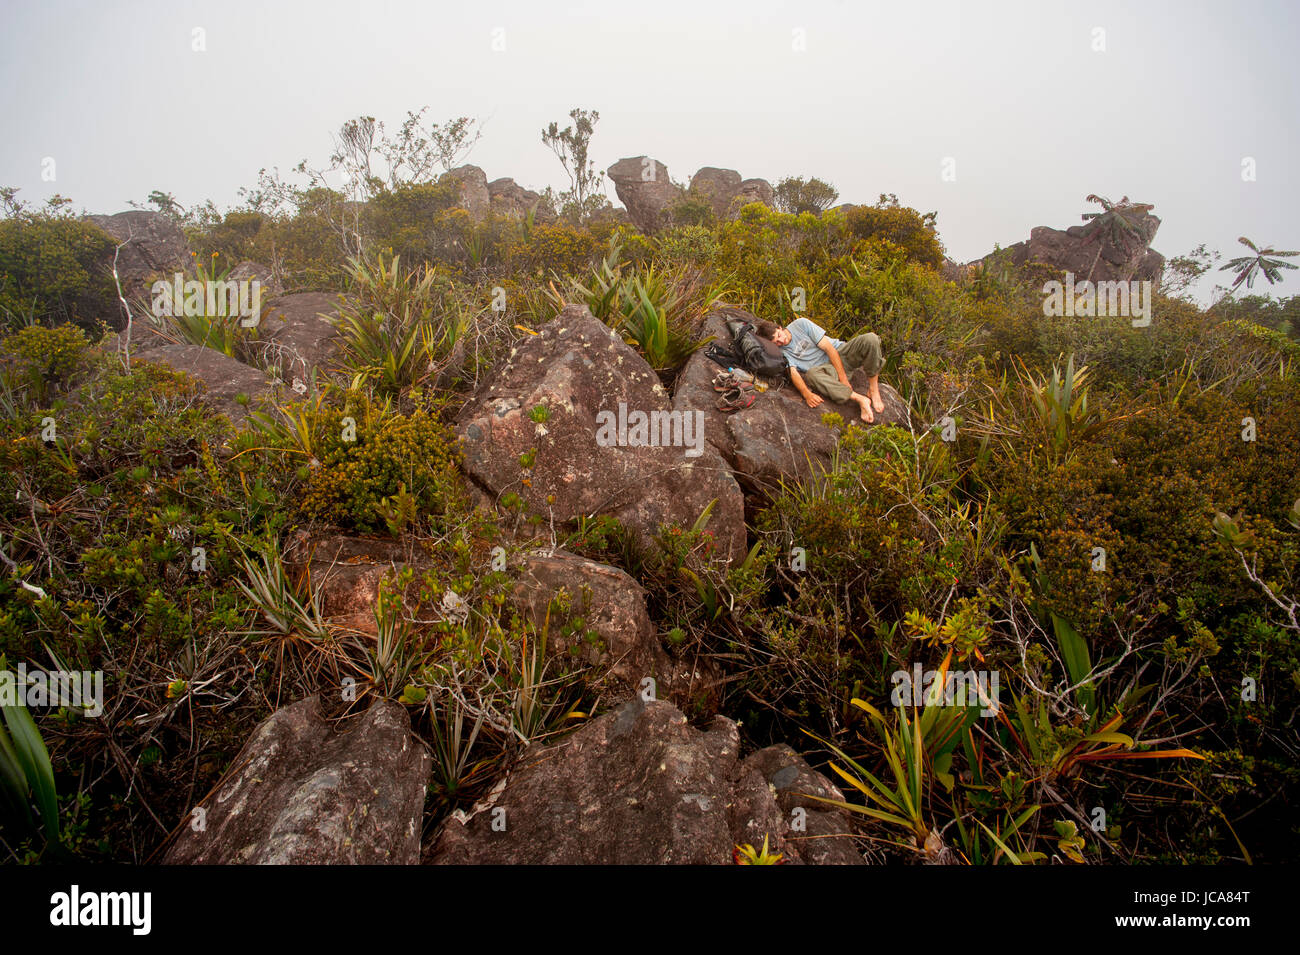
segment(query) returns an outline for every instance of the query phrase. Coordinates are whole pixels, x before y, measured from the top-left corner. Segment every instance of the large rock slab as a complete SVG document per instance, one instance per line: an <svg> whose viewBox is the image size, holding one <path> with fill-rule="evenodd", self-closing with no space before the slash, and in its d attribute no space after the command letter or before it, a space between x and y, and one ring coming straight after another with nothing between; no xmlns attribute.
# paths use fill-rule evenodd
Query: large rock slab
<svg viewBox="0 0 1300 955"><path fill-rule="evenodd" d="M646 156L622 158L606 171L614 183L617 196L624 205L633 224L643 233L650 234L670 225L669 207L683 196L683 190L672 183L665 165Z"/></svg>
<svg viewBox="0 0 1300 955"><path fill-rule="evenodd" d="M569 604L567 613L551 612L548 630L548 654L569 657L591 668L596 686L609 691L616 702L640 693L646 677L654 681L656 695L671 700L695 713L716 711L720 673L706 660L677 660L665 649L646 609L646 591L626 572L561 550L539 550L523 554L513 571L516 575L513 590L514 602L540 630L554 601ZM585 626L565 634L565 621L584 620Z"/></svg>
<svg viewBox="0 0 1300 955"><path fill-rule="evenodd" d="M737 844L761 846L766 835L770 850L783 853L787 862L850 861L855 854L844 814L819 829L838 826L840 858L808 851L807 811L786 813L764 771L781 762L768 756L752 764L739 758L740 739L735 722L717 716L705 731L693 728L672 704L637 698L585 725L564 740L529 752L493 798L449 819L427 858L435 864L731 864ZM802 763L791 773L784 763L773 771L793 781L816 775ZM823 777L814 784L819 792L835 790Z"/></svg>
<svg viewBox="0 0 1300 955"><path fill-rule="evenodd" d="M237 424L242 423L250 411L257 410L264 401L275 396L277 391L265 372L242 363L216 350L193 344L152 345L139 356L139 360L164 365L176 371L183 372L203 384L203 400Z"/></svg>
<svg viewBox="0 0 1300 955"><path fill-rule="evenodd" d="M721 218L733 218L744 206L754 202L760 202L769 206L773 204L774 188L764 179L742 179L738 171L713 167L703 167L693 177L690 184L691 192L709 201L715 215Z"/></svg>
<svg viewBox="0 0 1300 955"><path fill-rule="evenodd" d="M752 407L731 413L717 412L712 379L724 369L709 359L702 348L692 356L677 380L673 408L684 413L699 409L704 414L706 438L736 473L743 488L750 493L770 493L783 480L805 478L829 464L839 436L822 421L827 413L839 414L845 423L861 423L857 404L825 401L815 409L809 407L789 382L758 395ZM886 408L875 415L873 426L886 423L908 428L909 409L898 392L882 380L879 388ZM705 319L703 331L725 345L730 341L725 321L734 317L756 322L754 315L738 308L727 306L714 309ZM858 392L866 394L868 377L861 370L850 373L850 381Z"/></svg>
<svg viewBox="0 0 1300 955"><path fill-rule="evenodd" d="M133 210L111 215L90 215L85 218L124 244L117 254L117 268L123 291L131 299L145 296L151 283L158 278L172 279L176 272L190 272L192 263L188 242L181 228L173 221L160 213L142 210Z"/></svg>
<svg viewBox="0 0 1300 955"><path fill-rule="evenodd" d="M409 718L401 706L377 700L368 710L343 722L341 732L322 714L318 697L312 697L278 711L257 727L233 763L230 772L202 803L206 823L200 832L186 824L164 857L164 864L413 864L419 861L424 801L432 760L410 731Z"/></svg>
<svg viewBox="0 0 1300 955"><path fill-rule="evenodd" d="M340 298L336 293L302 292L277 297L263 309L257 339L248 344L249 350L263 366L276 368L285 382L291 385L297 380L309 386L315 373L331 368L338 355L338 330L329 318L339 313Z"/></svg>
<svg viewBox="0 0 1300 955"><path fill-rule="evenodd" d="M520 495L529 511L563 524L603 513L615 517L647 548L663 523L690 527L710 503L716 500L709 525L722 560L742 558L747 551L741 488L706 441L691 440L691 446L671 445L639 446L640 434L602 426L610 417L630 420L634 413L667 417L673 408L658 378L644 359L581 305L573 305L516 348L503 366L494 370L491 381L470 400L460 414L457 429L464 442L466 474L498 498L508 492Z"/></svg>

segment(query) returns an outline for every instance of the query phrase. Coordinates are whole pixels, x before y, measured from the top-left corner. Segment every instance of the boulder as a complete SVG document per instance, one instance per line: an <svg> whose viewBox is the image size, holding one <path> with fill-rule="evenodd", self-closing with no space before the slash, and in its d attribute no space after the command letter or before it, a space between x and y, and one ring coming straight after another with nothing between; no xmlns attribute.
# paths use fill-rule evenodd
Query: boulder
<svg viewBox="0 0 1300 955"><path fill-rule="evenodd" d="M123 293L131 301L147 298L150 286L158 278L172 279L177 272L187 273L191 271L193 261L185 234L175 222L160 213L142 210L133 210L111 215L92 215L84 217L123 244L117 254L117 269ZM107 264L112 268L111 252Z"/></svg>
<svg viewBox="0 0 1300 955"><path fill-rule="evenodd" d="M771 207L774 201L775 191L771 184L765 179L747 179L741 182L733 199L733 211L754 202L759 202Z"/></svg>
<svg viewBox="0 0 1300 955"><path fill-rule="evenodd" d="M670 206L684 195L682 189L671 181L665 165L647 156L623 158L609 168L608 175L615 185L617 197L625 206L632 222L643 233L650 234L670 225Z"/></svg>
<svg viewBox="0 0 1300 955"><path fill-rule="evenodd" d="M513 178L501 178L488 184L491 211L494 214L523 220L536 205L535 221L541 223L555 219L554 212L547 205L539 193L524 188L517 184Z"/></svg>
<svg viewBox="0 0 1300 955"><path fill-rule="evenodd" d="M297 381L310 386L315 372L329 367L337 354L338 330L327 316L337 316L339 309L339 295L320 292L302 292L277 297L263 308L258 339L248 345L258 362L269 368L276 368L285 382L292 386Z"/></svg>
<svg viewBox="0 0 1300 955"><path fill-rule="evenodd" d="M863 854L857 849L851 836L853 825L848 811L830 806L818 799L845 801L844 793L824 775L812 769L804 759L787 744L777 744L757 751L746 759L745 766L759 773L771 788L784 818L793 821L798 815L802 828L791 827L786 836L795 846L803 862L810 864L864 865Z"/></svg>
<svg viewBox="0 0 1300 955"><path fill-rule="evenodd" d="M677 381L673 407L684 414L697 410L704 412L706 438L733 470L745 491L762 496L774 490L782 479L803 478L828 465L838 440L838 434L822 422L825 413L839 414L845 423L861 423L857 404L837 404L826 400L816 409L810 408L788 382L759 394L750 408L730 413L717 412L712 379L724 370L700 350L691 357ZM882 380L879 387L886 408L875 415L875 424L892 424L907 428L911 412L897 391ZM756 317L742 309L726 306L712 310L704 321L704 334L716 337L723 345L729 341L725 320L736 317L757 323ZM850 380L857 392L866 393L867 377L860 369L850 373Z"/></svg>
<svg viewBox="0 0 1300 955"><path fill-rule="evenodd" d="M732 202L739 190L742 180L740 174L734 170L711 167L703 167L691 179L689 190L693 193L708 201L717 217L725 217L730 210Z"/></svg>
<svg viewBox="0 0 1300 955"><path fill-rule="evenodd" d="M481 168L473 165L465 165L455 168L444 174L443 179L449 179L458 182L460 190L458 204L469 212L474 221L480 221L486 217L491 208L491 198L485 173Z"/></svg>
<svg viewBox="0 0 1300 955"><path fill-rule="evenodd" d="M1116 208L1119 215L1136 227L1137 235L1118 237L1103 220L1097 219L1062 230L1041 226L1032 229L1029 239L1010 246L1004 251L1013 265L1020 266L1032 262L1042 263L1060 271L1073 273L1076 281L1151 281L1158 286L1163 275L1164 257L1149 248L1162 220L1150 214L1151 204L1121 202ZM994 255L990 254L982 260L987 263Z"/></svg>
<svg viewBox="0 0 1300 955"><path fill-rule="evenodd" d="M672 704L635 698L585 725L561 741L529 751L498 790L469 813L453 813L425 859L434 864L731 864L736 846L748 844L760 849L766 835L769 851L782 853L786 862L858 861L844 813L816 824L834 846L813 851L805 822L812 814L785 812L779 799L797 800L794 789L806 783L822 793L835 788L798 759L775 770L788 785L784 798L764 773L782 761L769 755L756 762L740 760L737 724L720 715L703 731L693 728Z"/></svg>
<svg viewBox="0 0 1300 955"><path fill-rule="evenodd" d="M368 710L344 721L340 729L322 714L319 697L311 697L277 711L257 727L232 764L230 771L201 804L206 816L202 832L185 824L163 858L165 864L413 864L418 862L425 795L431 769L431 758L411 732L408 714L397 704L377 700Z"/></svg>
<svg viewBox="0 0 1300 955"><path fill-rule="evenodd" d="M743 558L747 550L741 490L719 457L695 431L696 419L677 419L678 428L671 428L671 403L658 378L643 358L581 305L569 305L539 333L524 340L460 412L457 429L464 443L465 473L496 497L509 492L520 495L529 511L561 524L604 513L616 517L647 548L663 523L691 527L710 502L715 501L709 526L722 559ZM653 416L660 428L635 428L636 422Z"/></svg>
<svg viewBox="0 0 1300 955"><path fill-rule="evenodd" d="M150 347L138 356L140 360L164 365L176 371L183 372L202 383L204 398L211 406L237 424L242 423L250 410L257 410L260 403L276 394L276 390L264 371L254 368L213 349L191 344L167 344Z"/></svg>
<svg viewBox="0 0 1300 955"><path fill-rule="evenodd" d="M513 603L540 628L546 620L548 608L562 592L567 593L568 614L551 613L548 634L548 655L570 655L593 669L598 687L612 691L614 701L621 701L641 692L643 678L655 680L656 694L696 713L716 711L719 673L708 661L677 661L665 649L647 612L645 590L624 571L560 550L540 550L523 555L513 586ZM582 630L566 635L561 628L567 618L586 621Z"/></svg>
<svg viewBox="0 0 1300 955"><path fill-rule="evenodd" d="M374 638L377 634L374 606L378 598L380 582L407 566L412 566L419 575L429 564L429 560L414 543L389 538L329 533L314 535L304 530L297 530L286 544L283 560L287 571L294 579L306 573L312 590L319 593L321 614L333 626L349 632Z"/></svg>
<svg viewBox="0 0 1300 955"><path fill-rule="evenodd" d="M262 298L264 303L268 295L280 294L283 290L282 284L275 276L271 268L249 260L241 262L231 270L227 277L227 281L246 281L257 280L260 285Z"/></svg>

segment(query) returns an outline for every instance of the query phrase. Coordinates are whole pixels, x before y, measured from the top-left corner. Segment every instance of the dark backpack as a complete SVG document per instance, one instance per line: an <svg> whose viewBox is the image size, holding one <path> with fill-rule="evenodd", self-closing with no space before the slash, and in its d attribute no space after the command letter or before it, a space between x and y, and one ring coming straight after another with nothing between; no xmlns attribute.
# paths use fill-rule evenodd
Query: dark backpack
<svg viewBox="0 0 1300 955"><path fill-rule="evenodd" d="M755 375L770 378L784 378L787 372L788 362L778 346L774 343L766 342L757 335L755 327L747 321L739 319L728 319L727 325L732 337L731 351L738 357L741 367Z"/></svg>

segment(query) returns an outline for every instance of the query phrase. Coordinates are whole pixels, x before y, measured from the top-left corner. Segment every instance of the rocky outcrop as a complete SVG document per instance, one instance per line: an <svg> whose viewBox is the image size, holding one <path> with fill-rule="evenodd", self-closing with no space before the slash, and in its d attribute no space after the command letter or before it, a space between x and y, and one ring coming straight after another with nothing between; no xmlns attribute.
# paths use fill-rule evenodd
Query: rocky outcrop
<svg viewBox="0 0 1300 955"><path fill-rule="evenodd" d="M690 183L690 191L709 202L716 217L723 218L728 214L732 201L738 193L742 180L741 174L734 170L711 167L703 167L693 176Z"/></svg>
<svg viewBox="0 0 1300 955"><path fill-rule="evenodd" d="M732 201L732 208L737 209L754 202L759 202L771 207L774 201L775 191L771 184L765 179L747 179L742 181Z"/></svg>
<svg viewBox="0 0 1300 955"><path fill-rule="evenodd" d="M742 179L740 173L734 170L714 167L703 167L692 177L689 189L690 193L708 201L715 216L721 219L733 217L745 206L753 202L760 202L771 206L774 198L774 188L764 179Z"/></svg>
<svg viewBox="0 0 1300 955"><path fill-rule="evenodd" d="M670 207L683 196L683 190L672 182L665 165L647 156L623 158L609 168L608 175L615 185L617 197L624 205L633 224L643 233L650 234L670 225Z"/></svg>
<svg viewBox="0 0 1300 955"><path fill-rule="evenodd" d="M466 209L474 221L480 221L487 216L491 208L491 197L486 176L482 169L473 165L464 165L450 170L443 175L442 179L456 181L459 185L459 194L458 205Z"/></svg>
<svg viewBox="0 0 1300 955"><path fill-rule="evenodd" d="M842 799L835 787L792 753L763 751L748 760L740 760L737 724L717 716L706 731L696 730L672 704L637 698L594 720L561 741L530 752L510 774L504 787L468 814L454 812L425 860L438 864L730 864L737 845L760 847L767 836L769 850L783 854L785 862L863 862L854 846L847 814L813 802L818 808L805 810L796 791L801 787Z"/></svg>
<svg viewBox="0 0 1300 955"><path fill-rule="evenodd" d="M535 221L539 223L546 222L554 219L554 212L547 205L539 193L524 188L516 183L513 178L501 178L488 183L491 210L493 214L523 220L536 206Z"/></svg>
<svg viewBox="0 0 1300 955"><path fill-rule="evenodd" d="M708 528L722 559L742 558L747 551L741 490L721 460L696 431L697 418L672 420L669 397L646 361L582 305L572 305L518 347L460 413L457 430L463 440L466 473L495 497L511 492L521 497L529 511L561 524L600 514L614 516L647 547L663 523L690 527L712 501L716 501Z"/></svg>
<svg viewBox="0 0 1300 955"><path fill-rule="evenodd" d="M398 705L378 700L365 712L345 720L340 729L322 714L319 697L312 697L278 711L258 726L233 762L230 771L187 820L162 860L167 864L413 864L419 861L424 801L432 759L411 733L408 714Z"/></svg>
<svg viewBox="0 0 1300 955"><path fill-rule="evenodd" d="M1158 286L1163 275L1164 257L1149 247L1162 221L1150 213L1151 205L1120 202L1112 214L1123 218L1135 231L1114 228L1103 218L1096 218L1083 225L1060 230L1044 226L1034 227L1028 240L1016 243L999 253L990 254L981 261L987 264L996 255L1004 255L1015 267L1034 262L1042 263L1060 271L1073 273L1076 281L1151 281Z"/></svg>
<svg viewBox="0 0 1300 955"><path fill-rule="evenodd" d="M677 381L673 409L685 413L697 410L704 414L706 436L713 447L734 470L747 493L762 495L775 489L781 480L808 476L814 469L828 466L838 438L837 432L826 426L822 417L828 413L839 414L845 423L859 422L860 409L853 403L842 405L826 401L815 409L810 408L789 383L760 394L750 408L728 414L716 410L712 379L723 369L707 357L703 348L691 357ZM901 396L883 380L879 386L886 409L876 414L874 423L908 427L909 411ZM725 345L730 339L724 322L731 317L756 322L754 315L734 307L718 307L706 317L703 331ZM860 370L850 374L850 381L860 393L866 393L868 379Z"/></svg>
<svg viewBox="0 0 1300 955"><path fill-rule="evenodd" d="M159 213L142 210L133 210L111 215L93 215L85 217L123 244L117 254L117 268L123 291L129 299L145 296L153 280L160 278L172 279L175 273L191 271L192 263L188 242L182 230L174 221Z"/></svg>
<svg viewBox="0 0 1300 955"><path fill-rule="evenodd" d="M300 381L305 388L312 382L314 372L330 367L337 354L338 331L329 318L338 314L340 298L337 294L317 292L303 292L278 297L264 307L257 338L247 345L257 361L267 367L276 367L284 381L291 386ZM295 387L295 391L302 392L303 388Z"/></svg>
<svg viewBox="0 0 1300 955"><path fill-rule="evenodd" d="M257 410L262 401L276 394L276 390L264 371L239 362L216 350L193 344L154 344L138 354L139 360L164 365L176 371L183 372L203 385L203 400L237 424L242 422L251 410Z"/></svg>
<svg viewBox="0 0 1300 955"><path fill-rule="evenodd" d="M611 691L613 701L623 700L641 692L645 678L653 679L656 695L673 701L695 713L716 711L719 676L716 667L706 660L676 660L666 651L646 610L646 591L624 571L560 550L541 550L525 554L514 569L513 601L539 629L547 622L548 609L555 603L548 625L548 655L569 656L590 667L596 686ZM566 634L566 621L582 620L585 626Z"/></svg>

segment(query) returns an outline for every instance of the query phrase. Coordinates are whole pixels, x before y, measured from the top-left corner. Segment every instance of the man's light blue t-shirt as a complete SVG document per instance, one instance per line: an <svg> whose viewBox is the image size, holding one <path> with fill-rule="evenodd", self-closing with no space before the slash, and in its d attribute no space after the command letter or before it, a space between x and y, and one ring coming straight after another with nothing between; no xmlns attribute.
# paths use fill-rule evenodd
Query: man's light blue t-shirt
<svg viewBox="0 0 1300 955"><path fill-rule="evenodd" d="M790 343L780 348L791 365L801 371L806 371L828 363L829 359L824 351L817 346L826 335L825 330L807 318L798 318L787 327L792 337ZM831 344L838 349L844 343L837 339L830 339Z"/></svg>

